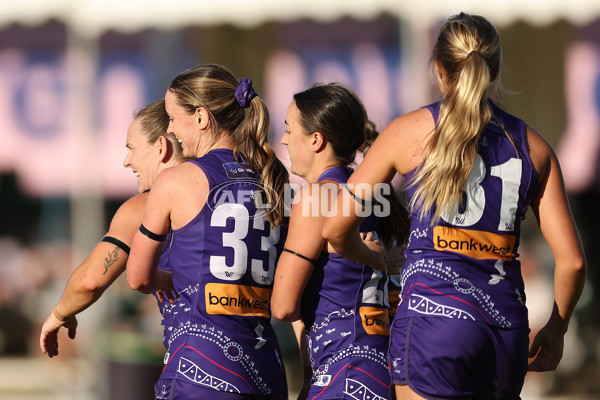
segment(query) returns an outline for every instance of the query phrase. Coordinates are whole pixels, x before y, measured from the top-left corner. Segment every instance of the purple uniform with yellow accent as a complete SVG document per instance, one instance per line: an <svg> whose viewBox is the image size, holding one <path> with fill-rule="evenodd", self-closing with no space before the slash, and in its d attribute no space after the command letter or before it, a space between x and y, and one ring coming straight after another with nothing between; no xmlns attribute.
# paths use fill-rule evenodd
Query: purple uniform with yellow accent
<svg viewBox="0 0 600 400"><path fill-rule="evenodd" d="M272 229L265 217L268 208L257 208L257 195L262 188L255 173L244 164L237 163L231 150L216 149L197 159L189 161L201 168L209 183L210 191L206 204L196 217L182 228L173 230L168 260L174 285L181 297L171 309L172 324L165 361L166 366L156 387L156 398L172 398L177 391L177 382L186 387L185 396L195 398L191 390L198 390L197 397L212 393L219 399L219 392L248 395L258 398L287 398L286 378L275 333L270 323L270 300L276 261L283 246L284 232L278 227Z"/></svg>
<svg viewBox="0 0 600 400"><path fill-rule="evenodd" d="M435 224L431 224L431 213L420 221L416 211L411 211L411 230L400 282L402 287L399 305L391 328L390 359L394 384L406 385L425 398L518 399L527 369L528 320L521 266L517 258L521 223L528 207L539 191L539 178L527 150L526 126L523 121L506 113L490 102L494 116L481 133L478 154L464 188L463 204L447 213ZM426 107L438 121L439 102ZM408 199L413 198L416 188L407 188ZM404 177L409 181L415 170Z"/></svg>
<svg viewBox="0 0 600 400"><path fill-rule="evenodd" d="M336 254L322 254L317 263L302 298L302 317L307 329L308 350L313 369L313 375L308 399L369 399L374 400L390 398L390 375L387 359L389 328L387 286L387 275L368 266L352 262ZM335 167L325 171L317 181L329 180L340 183L346 183L351 171L345 168ZM361 232L376 231L376 219L372 215L361 226Z"/></svg>
<svg viewBox="0 0 600 400"><path fill-rule="evenodd" d="M481 134L479 150L471 173L465 187L465 204L450 215L446 215L436 224L431 226L431 214L421 222L416 214L412 212L409 242L402 274L402 291L397 316L412 317L440 316L449 318L483 322L496 327L517 329L528 328L528 317L525 301L524 285L517 255L521 222L531 201L539 191L539 180L527 149L525 125L523 121L504 112L492 104L493 117ZM437 121L439 103L427 107ZM408 188L407 193L409 200L414 194L415 188ZM509 132L514 143L509 140L499 123ZM414 170L405 177L410 180Z"/></svg>

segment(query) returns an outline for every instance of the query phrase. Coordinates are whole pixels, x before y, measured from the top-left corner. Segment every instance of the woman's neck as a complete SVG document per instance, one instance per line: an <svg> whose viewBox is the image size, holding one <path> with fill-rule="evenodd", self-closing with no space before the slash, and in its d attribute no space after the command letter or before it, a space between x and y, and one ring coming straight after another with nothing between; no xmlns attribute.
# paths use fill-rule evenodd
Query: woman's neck
<svg viewBox="0 0 600 400"><path fill-rule="evenodd" d="M331 168L338 167L345 167L337 161L329 160L329 162L324 162L317 165L312 170L310 174L306 178L307 182L312 183L317 182L318 178L326 171Z"/></svg>
<svg viewBox="0 0 600 400"><path fill-rule="evenodd" d="M209 151L217 149L228 149L233 150L236 145L235 139L228 133L224 133L212 143L204 141L200 143L198 150L196 153L197 158L202 156L208 153Z"/></svg>

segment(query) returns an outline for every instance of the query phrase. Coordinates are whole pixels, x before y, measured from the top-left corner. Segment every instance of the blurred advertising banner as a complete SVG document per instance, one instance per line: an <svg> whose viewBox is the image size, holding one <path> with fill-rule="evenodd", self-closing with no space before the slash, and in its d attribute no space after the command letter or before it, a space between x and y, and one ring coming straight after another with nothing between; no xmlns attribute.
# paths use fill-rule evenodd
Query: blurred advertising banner
<svg viewBox="0 0 600 400"><path fill-rule="evenodd" d="M184 70L200 63L226 64L238 78L249 76L269 107L272 126L272 142L282 160L287 163L287 152L279 143L284 127L285 112L293 94L318 82L342 82L359 94L378 129L383 129L395 116L438 98L427 69L433 39L438 25L411 24L388 14L364 20L345 18L330 22L302 20L266 24L248 29L223 25L208 27L194 26L165 31L149 30L127 33L108 31L96 38L78 37L57 21L33 27L16 25L0 28L0 117L2 122L0 150L0 172L15 173L24 193L38 197L74 195L91 192L110 198L123 198L136 192L135 176L121 165L126 153L125 142L126 131L135 110L164 95L171 79ZM548 122L558 135L564 135L559 151L568 189L579 190L598 180L598 159L600 115L600 45L597 34L591 33L567 46L564 56L558 48L555 59L564 60L565 95L539 99L529 105L548 110L538 101L553 102L553 109L566 109L566 127L562 129L561 116L544 114L541 120L524 116L532 126L539 127L541 121ZM541 82L545 77L535 75L531 81L509 87L527 94L539 87L561 86L563 82ZM521 57L513 57L516 71L529 72ZM599 21L582 28L571 26L572 30L598 31ZM509 60L515 45L507 40L505 54ZM529 40L514 29L513 40ZM553 134L551 129L541 129L544 136Z"/></svg>
<svg viewBox="0 0 600 400"><path fill-rule="evenodd" d="M205 29L191 28L169 32L149 31L125 34L109 32L96 39L74 37L58 22L32 28L14 26L0 31L0 117L3 122L0 171L15 172L23 191L34 196L67 196L91 192L113 198L129 196L136 191L135 176L121 165L126 154L125 142L126 131L135 110L164 95L170 80L185 69L203 62L225 64L239 78L249 75L271 111L272 141L277 149L284 128L285 112L293 94L318 82L341 82L353 88L363 99L372 119L381 130L402 108L403 81L398 23L393 17L383 17L369 21L343 20L329 24L306 21L275 25L247 31L236 31L226 27ZM278 155L287 161L287 151L278 151ZM254 39L249 44L244 35ZM266 35L272 42L262 40Z"/></svg>
<svg viewBox="0 0 600 400"><path fill-rule="evenodd" d="M78 41L69 37L65 29L57 24L52 23L38 28L11 27L0 32L0 117L4 122L0 152L0 171L15 171L23 191L35 196L55 196L94 192L110 197L124 196L136 192L135 176L121 165L126 154L125 141L126 131L135 110L163 95L169 81L158 82L161 76L174 75L184 68L171 58L171 71L164 73L156 69L164 65L156 61L162 54L150 50L155 38L151 32L119 37L108 34L100 40ZM180 54L189 54L189 50L182 50Z"/></svg>

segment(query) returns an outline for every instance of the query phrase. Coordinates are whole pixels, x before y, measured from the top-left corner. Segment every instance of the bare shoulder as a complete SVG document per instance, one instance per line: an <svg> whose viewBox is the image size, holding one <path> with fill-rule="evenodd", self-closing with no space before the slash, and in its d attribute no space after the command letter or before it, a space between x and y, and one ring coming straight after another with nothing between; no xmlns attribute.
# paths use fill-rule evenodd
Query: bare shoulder
<svg viewBox="0 0 600 400"><path fill-rule="evenodd" d="M175 182L176 184L183 181L185 182L190 180L197 176L204 177L204 172L198 166L193 163L189 162L184 162L184 163L165 169L159 173L156 182L162 181L160 183L171 182Z"/></svg>
<svg viewBox="0 0 600 400"><path fill-rule="evenodd" d="M420 108L397 117L383 130L382 134L388 135L393 134L408 137L416 136L418 137L433 129L435 125L434 122L433 117L430 111L424 108Z"/></svg>
<svg viewBox="0 0 600 400"><path fill-rule="evenodd" d="M322 186L322 182L317 183L308 183L300 188L294 198L292 206L286 241L286 246L291 246L293 249L310 258L317 258L321 251L324 243L321 233L323 224L325 220L325 216L322 211L324 207L323 199L320 193Z"/></svg>
<svg viewBox="0 0 600 400"><path fill-rule="evenodd" d="M208 181L202 169L190 162L184 162L182 164L168 168L160 172L154 183L152 192L154 198L156 195L165 196L171 196L180 193L190 194L197 190L202 190L208 187Z"/></svg>
<svg viewBox="0 0 600 400"><path fill-rule="evenodd" d="M558 162L554 151L547 141L539 133L529 126L527 126L527 145L529 153L535 168L541 180L546 176L550 167L553 162Z"/></svg>
<svg viewBox="0 0 600 400"><path fill-rule="evenodd" d="M323 181L308 183L299 188L294 198L294 203L313 202L318 202L330 199L337 200L337 192L343 187L338 182L331 180L321 180Z"/></svg>
<svg viewBox="0 0 600 400"><path fill-rule="evenodd" d="M311 219L315 224L317 219L324 219L325 215L322 210L330 210L337 201L338 192L341 187L337 182L324 180L326 181L308 183L300 188L294 197L292 208L292 220L289 224L300 219Z"/></svg>
<svg viewBox="0 0 600 400"><path fill-rule="evenodd" d="M307 183L300 187L294 196L292 207L292 210L301 208L303 205L311 203L316 200L318 201L320 200L319 191L320 183Z"/></svg>
<svg viewBox="0 0 600 400"><path fill-rule="evenodd" d="M429 139L435 128L435 122L430 111L424 108L420 108L396 118L383 130L381 135L384 146L388 149L393 149L396 170L403 175L407 173L419 165L423 158L425 148Z"/></svg>
<svg viewBox="0 0 600 400"><path fill-rule="evenodd" d="M149 191L148 191L135 195L123 203L119 208L117 212L121 212L129 214L136 214L141 213L143 214L149 194Z"/></svg>
<svg viewBox="0 0 600 400"><path fill-rule="evenodd" d="M134 196L123 203L119 208L113 217L107 235L114 237L124 242L125 244L130 245L134 234L142 222L149 193L145 192Z"/></svg>
<svg viewBox="0 0 600 400"><path fill-rule="evenodd" d="M172 228L177 229L183 226L193 219L201 210L204 206L210 189L208 180L203 170L193 163L185 162L179 165L168 168L160 172L153 185L148 202L148 211L145 218L155 219L154 223L165 224L170 222ZM144 219L145 223L150 221Z"/></svg>

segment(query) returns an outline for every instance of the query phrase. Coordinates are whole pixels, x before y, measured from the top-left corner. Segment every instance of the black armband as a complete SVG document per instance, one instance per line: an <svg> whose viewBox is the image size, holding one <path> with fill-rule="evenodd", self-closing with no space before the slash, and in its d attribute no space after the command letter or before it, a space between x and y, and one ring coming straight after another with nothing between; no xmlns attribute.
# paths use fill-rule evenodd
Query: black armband
<svg viewBox="0 0 600 400"><path fill-rule="evenodd" d="M345 183L343 186L353 199L363 206L363 207L372 202L363 199L355 195Z"/></svg>
<svg viewBox="0 0 600 400"><path fill-rule="evenodd" d="M130 251L130 247L128 246L120 240L115 238L111 236L106 236L101 239L101 242L106 242L111 243L115 245L129 255Z"/></svg>
<svg viewBox="0 0 600 400"><path fill-rule="evenodd" d="M149 230L142 224L141 224L139 228L139 231L147 237L152 240L162 242L162 241L166 241L167 235L161 235L154 233Z"/></svg>
<svg viewBox="0 0 600 400"><path fill-rule="evenodd" d="M317 260L314 260L307 257L301 254L291 250L284 248L283 251L288 252L313 264L313 265L317 265Z"/></svg>

